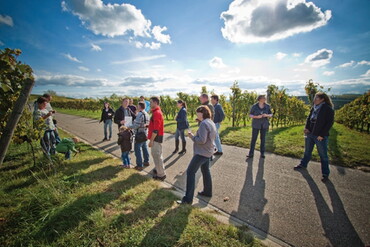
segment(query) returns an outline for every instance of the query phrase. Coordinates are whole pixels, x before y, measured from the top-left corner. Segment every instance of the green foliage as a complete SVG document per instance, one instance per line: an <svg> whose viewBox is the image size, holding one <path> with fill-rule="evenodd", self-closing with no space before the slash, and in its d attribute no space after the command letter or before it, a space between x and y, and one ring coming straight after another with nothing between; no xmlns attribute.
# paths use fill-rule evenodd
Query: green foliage
<svg viewBox="0 0 370 247"><path fill-rule="evenodd" d="M314 83L312 79L311 79L306 83L305 87L305 91L308 97L311 106L312 104L313 106L313 101L316 94L316 93L321 92L326 92L323 86L318 83ZM327 91L328 92L332 89L330 88L328 88Z"/></svg>
<svg viewBox="0 0 370 247"><path fill-rule="evenodd" d="M230 109L231 111L232 126L234 127L239 126L242 122L244 127L246 124L247 120L249 120L249 114L248 114L251 107L254 103L256 99L256 93L252 92L244 91L243 93L239 86L237 81L236 80L231 88L230 88L232 92L230 96L229 95L230 103L230 108L224 101L223 105L225 105L226 112L226 116L230 115Z"/></svg>
<svg viewBox="0 0 370 247"><path fill-rule="evenodd" d="M336 121L343 124L348 127L357 129L361 131L367 131L369 134L370 128L370 90L367 93L351 102L347 104L337 111L336 112Z"/></svg>

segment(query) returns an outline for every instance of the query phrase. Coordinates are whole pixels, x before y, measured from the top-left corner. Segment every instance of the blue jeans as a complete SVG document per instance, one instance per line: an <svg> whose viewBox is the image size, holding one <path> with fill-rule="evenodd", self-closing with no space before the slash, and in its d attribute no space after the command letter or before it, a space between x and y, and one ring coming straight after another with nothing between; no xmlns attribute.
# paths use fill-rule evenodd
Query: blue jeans
<svg viewBox="0 0 370 247"><path fill-rule="evenodd" d="M66 160L70 160L71 158L71 151L67 151L67 152L63 154L65 154L65 158Z"/></svg>
<svg viewBox="0 0 370 247"><path fill-rule="evenodd" d="M215 145L217 149L218 152L222 152L221 139L220 141L219 133L220 123L216 123L215 125L217 130L215 141Z"/></svg>
<svg viewBox="0 0 370 247"><path fill-rule="evenodd" d="M44 133L44 134L40 141L41 146L45 154L49 156L52 155L54 155L56 150L56 141L55 134L54 130L46 130Z"/></svg>
<svg viewBox="0 0 370 247"><path fill-rule="evenodd" d="M204 187L203 192L208 195L212 195L212 182L211 175L209 167L210 163L210 158L205 157L200 155L194 155L188 167L187 172L187 176L186 191L185 195L182 200L189 203L192 203L194 195L195 185L195 175L199 168L201 168L201 170L203 178L203 185Z"/></svg>
<svg viewBox="0 0 370 247"><path fill-rule="evenodd" d="M261 155L263 155L265 151L265 140L266 134L268 129L259 129L253 128L252 133L252 137L250 147L249 155L252 156L254 155L254 152L257 139L259 133L260 131L260 151Z"/></svg>
<svg viewBox="0 0 370 247"><path fill-rule="evenodd" d="M305 151L303 159L301 161L300 165L306 168L311 158L313 150L315 143L320 157L322 174L324 176L329 176L330 172L329 168L328 147L328 136L325 136L323 140L318 142L317 137L319 137L311 134L308 134L305 139Z"/></svg>
<svg viewBox="0 0 370 247"><path fill-rule="evenodd" d="M141 152L141 149L144 157L144 162L149 162L149 155L148 148L146 140L145 142L140 143L136 143L135 141L134 148L136 159L136 165L139 167L143 167L143 164Z"/></svg>
<svg viewBox="0 0 370 247"><path fill-rule="evenodd" d="M185 137L185 129L182 130L176 129L175 138L175 140L179 140L180 135L181 136L182 142L186 142Z"/></svg>
<svg viewBox="0 0 370 247"><path fill-rule="evenodd" d="M126 152L122 152L121 159L122 157L123 165L130 165L130 160L129 153L131 152L127 151Z"/></svg>
<svg viewBox="0 0 370 247"><path fill-rule="evenodd" d="M105 119L104 126L104 135L105 139L108 139L107 136L107 128L109 128L109 139L112 137L112 120L110 119L106 120Z"/></svg>

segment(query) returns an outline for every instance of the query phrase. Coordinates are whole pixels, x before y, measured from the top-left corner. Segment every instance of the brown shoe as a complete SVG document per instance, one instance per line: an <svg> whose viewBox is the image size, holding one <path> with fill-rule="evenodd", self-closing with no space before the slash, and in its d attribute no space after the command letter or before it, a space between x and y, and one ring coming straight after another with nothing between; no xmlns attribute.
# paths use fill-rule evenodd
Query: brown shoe
<svg viewBox="0 0 370 247"><path fill-rule="evenodd" d="M141 171L145 168L143 167L137 166L136 165L134 169L139 170L137 171Z"/></svg>
<svg viewBox="0 0 370 247"><path fill-rule="evenodd" d="M147 167L150 166L149 162L144 162L143 165Z"/></svg>

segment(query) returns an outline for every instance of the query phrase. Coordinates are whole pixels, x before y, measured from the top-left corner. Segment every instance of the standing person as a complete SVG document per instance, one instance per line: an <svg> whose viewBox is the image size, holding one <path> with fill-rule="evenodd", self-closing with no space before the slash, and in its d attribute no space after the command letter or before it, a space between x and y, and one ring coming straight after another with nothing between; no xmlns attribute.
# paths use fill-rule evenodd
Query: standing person
<svg viewBox="0 0 370 247"><path fill-rule="evenodd" d="M137 118L136 117L137 111L136 113L137 109L136 107L133 103L133 99L131 98L129 99L129 103L128 107L130 108L131 112L133 112L135 116L134 117L133 119Z"/></svg>
<svg viewBox="0 0 370 247"><path fill-rule="evenodd" d="M154 179L163 181L166 177L163 161L162 152L162 147L164 132L164 125L163 114L160 107L160 101L158 97L151 97L150 102L151 109L152 113L152 116L150 120L149 127L148 139L150 140L149 145L155 166L153 177Z"/></svg>
<svg viewBox="0 0 370 247"><path fill-rule="evenodd" d="M109 103L107 102L104 103L104 107L102 110L101 118L99 123L104 122L104 137L103 141L107 141L106 140L110 141L112 136L112 120L114 116L114 110L111 108ZM107 127L109 130L109 138L107 138L108 134L107 131Z"/></svg>
<svg viewBox="0 0 370 247"><path fill-rule="evenodd" d="M71 154L72 152L76 153L80 152L75 148L76 143L80 142L78 141L80 140L76 137L72 137L74 138L63 138L60 143L59 142L56 146L56 150L58 153L62 153L65 154L65 159L69 160L70 158L71 160Z"/></svg>
<svg viewBox="0 0 370 247"><path fill-rule="evenodd" d="M57 121L54 117L54 115L56 112L52 107L50 102L52 101L52 96L50 94L44 93L42 97L46 98L47 101L46 108L48 111L53 113L52 116L52 120L54 124L55 128L54 133L56 141L56 144L58 144L61 140L59 136L58 130L57 127Z"/></svg>
<svg viewBox="0 0 370 247"><path fill-rule="evenodd" d="M149 123L150 118L149 114L145 111L145 103L141 102L138 105L137 110L138 108L138 113L135 120L130 128L134 129L135 136L134 153L135 151L136 161L136 165L135 169L139 170L139 171L143 170L144 166L149 166L149 155L147 143L147 129L146 127ZM143 153L143 157L142 159L142 156L141 152ZM143 160L144 157L144 163Z"/></svg>
<svg viewBox="0 0 370 247"><path fill-rule="evenodd" d="M131 117L132 121L133 120L135 115L128 106L129 104L129 100L128 98L124 98L122 101L122 105L115 111L114 116L114 122L118 125L118 129L119 128L126 123L125 118L126 117Z"/></svg>
<svg viewBox="0 0 370 247"><path fill-rule="evenodd" d="M334 122L334 114L333 105L331 100L326 93L319 92L315 96L314 100L314 104L307 119L304 131L305 135L305 152L300 164L293 168L296 170L306 169L311 157L315 143L320 157L322 174L322 181L325 182L328 180L330 172L329 168L328 147L328 142L329 132Z"/></svg>
<svg viewBox="0 0 370 247"><path fill-rule="evenodd" d="M186 153L186 148L185 129L189 129L189 124L187 118L186 102L178 99L177 103L177 107L180 109L177 115L175 120L177 121L177 127L175 135L175 149L173 153L174 154L178 152L179 148L179 138L181 135L182 143L182 149L178 154L182 155Z"/></svg>
<svg viewBox="0 0 370 247"><path fill-rule="evenodd" d="M48 111L46 108L47 103L47 99L43 97L39 97L37 100L38 108L34 111L33 116L35 121L39 120L40 119L44 120L45 124L45 131L43 136L41 140L40 139L41 146L45 154L46 155L50 156L55 154L56 145L55 130L55 126L53 122L52 115L52 111Z"/></svg>
<svg viewBox="0 0 370 247"><path fill-rule="evenodd" d="M144 96L140 96L140 102L146 103L145 104L146 106L145 111L148 112L151 110L150 102L144 99L146 98Z"/></svg>
<svg viewBox="0 0 370 247"><path fill-rule="evenodd" d="M217 95L212 95L211 98L211 102L214 107L215 113L214 118L214 122L217 129L216 137L215 142L215 146L216 144L217 152L213 154L215 155L222 155L223 153L221 142L219 135L219 131L221 124L222 121L224 120L225 116L222 106L219 103L219 96Z"/></svg>
<svg viewBox="0 0 370 247"><path fill-rule="evenodd" d="M252 137L251 141L249 154L246 156L249 158L253 158L254 154L254 151L258 135L260 132L260 157L265 159L265 139L269 126L269 118L273 117L271 110L270 105L266 103L266 99L265 95L259 95L257 99L258 102L254 104L251 108L249 116L252 118Z"/></svg>
<svg viewBox="0 0 370 247"><path fill-rule="evenodd" d="M209 98L208 94L201 94L201 97L200 95L199 99L201 103L201 105L207 105L211 112L211 118L209 118L213 121L215 113L214 106L209 102Z"/></svg>
<svg viewBox="0 0 370 247"><path fill-rule="evenodd" d="M130 156L129 158L130 151L132 147L131 140L132 142L132 134L130 129L123 125L119 128L118 139L117 144L120 145L122 154L121 155L122 160L124 169L125 168L130 168Z"/></svg>
<svg viewBox="0 0 370 247"><path fill-rule="evenodd" d="M206 106L201 106L196 109L197 118L200 122L199 128L195 136L190 132L188 134L194 143L193 147L194 155L188 166L187 173L186 193L185 194L181 201L177 201L177 203L182 204L192 204L193 200L194 193L195 187L195 175L199 168L201 168L203 179L203 191L199 192L198 191L198 195L210 197L212 196L212 182L211 175L209 167L211 158L214 152L214 143L216 136L217 131L214 122L210 119L211 115L210 109Z"/></svg>

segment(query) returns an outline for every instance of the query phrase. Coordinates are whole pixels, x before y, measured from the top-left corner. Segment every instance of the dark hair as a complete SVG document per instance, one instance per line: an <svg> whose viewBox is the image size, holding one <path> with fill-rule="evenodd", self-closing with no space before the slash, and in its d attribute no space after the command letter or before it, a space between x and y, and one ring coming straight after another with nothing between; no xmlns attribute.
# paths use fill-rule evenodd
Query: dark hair
<svg viewBox="0 0 370 247"><path fill-rule="evenodd" d="M215 94L210 97L212 98L218 102L219 100L219 96Z"/></svg>
<svg viewBox="0 0 370 247"><path fill-rule="evenodd" d="M212 117L212 114L208 106L202 105L204 106L199 106L196 110L196 112L202 113L203 115L203 119L210 118Z"/></svg>
<svg viewBox="0 0 370 247"><path fill-rule="evenodd" d="M262 98L266 98L266 96L264 95L258 95L257 100L258 101Z"/></svg>
<svg viewBox="0 0 370 247"><path fill-rule="evenodd" d="M209 99L209 98L208 94L204 93L200 95L202 96L200 97L203 97L207 99Z"/></svg>
<svg viewBox="0 0 370 247"><path fill-rule="evenodd" d="M154 102L156 102L159 106L160 102L160 99L158 97L154 96L149 99Z"/></svg>
<svg viewBox="0 0 370 247"><path fill-rule="evenodd" d="M47 102L47 99L44 97L40 97L37 99L37 103L39 104L43 104L43 103Z"/></svg>
<svg viewBox="0 0 370 247"><path fill-rule="evenodd" d="M141 109L145 109L146 107L146 106L143 102L139 102L138 105Z"/></svg>
<svg viewBox="0 0 370 247"><path fill-rule="evenodd" d="M130 98L126 97L122 99L122 103L124 100L130 100L128 99Z"/></svg>
<svg viewBox="0 0 370 247"><path fill-rule="evenodd" d="M181 106L187 108L186 102L182 100L178 100L177 103L183 105Z"/></svg>
<svg viewBox="0 0 370 247"><path fill-rule="evenodd" d="M108 108L110 108L110 103L108 102L104 102L103 104L105 109L105 104L108 104Z"/></svg>
<svg viewBox="0 0 370 247"><path fill-rule="evenodd" d="M45 93L45 95L44 93L42 97L46 98L50 98L52 96L49 94Z"/></svg>
<svg viewBox="0 0 370 247"><path fill-rule="evenodd" d="M326 93L322 92L317 92L319 93L316 93L315 97L319 97L320 99L324 99L324 102L333 108L334 108L334 106L330 98Z"/></svg>
<svg viewBox="0 0 370 247"><path fill-rule="evenodd" d="M144 98L145 100L145 97L143 96L138 97L140 98Z"/></svg>

